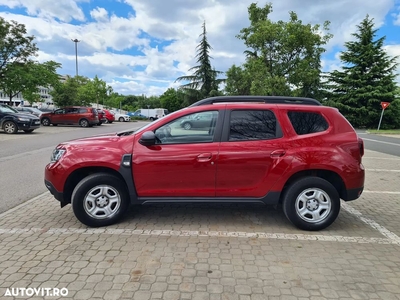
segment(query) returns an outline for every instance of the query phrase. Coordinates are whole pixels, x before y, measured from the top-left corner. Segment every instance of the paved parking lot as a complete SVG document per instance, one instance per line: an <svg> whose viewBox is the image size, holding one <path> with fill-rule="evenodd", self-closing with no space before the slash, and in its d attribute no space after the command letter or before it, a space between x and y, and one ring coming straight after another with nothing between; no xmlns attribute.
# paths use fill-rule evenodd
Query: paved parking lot
<svg viewBox="0 0 400 300"><path fill-rule="evenodd" d="M367 172L365 192L359 200L345 203L338 219L329 229L319 232L308 232L297 230L286 220L280 207L276 208L253 205L152 205L132 208L124 221L117 225L105 228L87 229L75 219L70 206L61 209L47 192L21 206L0 215L0 299L10 299L14 297L3 296L9 288L68 288L68 296L61 299L238 299L242 300L271 299L400 299L400 166L400 158L371 151L366 151L364 162Z"/></svg>

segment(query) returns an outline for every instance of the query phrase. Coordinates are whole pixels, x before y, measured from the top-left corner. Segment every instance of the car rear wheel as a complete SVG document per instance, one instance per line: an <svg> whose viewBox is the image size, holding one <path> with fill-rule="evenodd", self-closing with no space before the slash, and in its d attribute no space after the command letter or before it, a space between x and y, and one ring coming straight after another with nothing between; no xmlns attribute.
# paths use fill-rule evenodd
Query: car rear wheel
<svg viewBox="0 0 400 300"><path fill-rule="evenodd" d="M192 127L191 123L187 122L186 121L183 125L183 128L186 130L190 130Z"/></svg>
<svg viewBox="0 0 400 300"><path fill-rule="evenodd" d="M43 118L41 122L43 126L49 126L51 124L49 119L47 118Z"/></svg>
<svg viewBox="0 0 400 300"><path fill-rule="evenodd" d="M89 123L88 120L84 119L82 119L79 121L79 125L82 127L89 127Z"/></svg>
<svg viewBox="0 0 400 300"><path fill-rule="evenodd" d="M5 133L10 134L14 134L18 132L18 127L14 122L10 121L7 121L3 123L3 128L5 132Z"/></svg>
<svg viewBox="0 0 400 300"><path fill-rule="evenodd" d="M122 117L120 117L119 120L120 122L124 122L126 120Z"/></svg>
<svg viewBox="0 0 400 300"><path fill-rule="evenodd" d="M335 221L340 211L340 198L337 190L330 182L318 177L306 177L296 181L290 185L284 195L283 202L283 210L286 216L294 225L303 230L313 231L325 229Z"/></svg>
<svg viewBox="0 0 400 300"><path fill-rule="evenodd" d="M129 197L126 188L119 178L110 174L104 173L90 175L80 181L73 191L71 202L73 211L78 220L84 224L91 227L97 227L106 226L117 223L122 217L127 210L129 203Z"/></svg>

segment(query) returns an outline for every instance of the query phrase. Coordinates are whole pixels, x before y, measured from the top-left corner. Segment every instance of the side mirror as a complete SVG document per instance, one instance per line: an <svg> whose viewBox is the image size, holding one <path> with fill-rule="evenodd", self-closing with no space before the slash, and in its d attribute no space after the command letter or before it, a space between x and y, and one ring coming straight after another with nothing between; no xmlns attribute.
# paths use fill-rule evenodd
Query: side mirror
<svg viewBox="0 0 400 300"><path fill-rule="evenodd" d="M145 146L151 146L156 144L156 138L154 132L150 131L147 131L143 133L139 141L139 143Z"/></svg>

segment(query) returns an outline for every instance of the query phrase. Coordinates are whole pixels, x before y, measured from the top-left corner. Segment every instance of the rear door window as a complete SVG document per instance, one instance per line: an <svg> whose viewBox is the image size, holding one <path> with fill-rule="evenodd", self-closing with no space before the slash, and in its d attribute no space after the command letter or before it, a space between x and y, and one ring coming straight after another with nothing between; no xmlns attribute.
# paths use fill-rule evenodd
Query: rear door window
<svg viewBox="0 0 400 300"><path fill-rule="evenodd" d="M238 141L259 140L263 140L274 139L278 137L277 132L277 120L275 115L272 111L268 110L235 110L231 112L230 124L229 141Z"/></svg>

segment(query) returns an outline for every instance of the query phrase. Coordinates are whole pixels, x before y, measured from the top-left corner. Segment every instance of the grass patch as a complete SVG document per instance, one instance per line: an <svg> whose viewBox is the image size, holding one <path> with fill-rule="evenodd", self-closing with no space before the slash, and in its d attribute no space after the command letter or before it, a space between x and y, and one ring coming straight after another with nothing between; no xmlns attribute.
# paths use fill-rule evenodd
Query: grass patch
<svg viewBox="0 0 400 300"><path fill-rule="evenodd" d="M380 129L379 131L375 129L375 130L370 129L369 131L368 129L368 133L377 134L399 134L400 136L400 129L392 129L384 130Z"/></svg>

